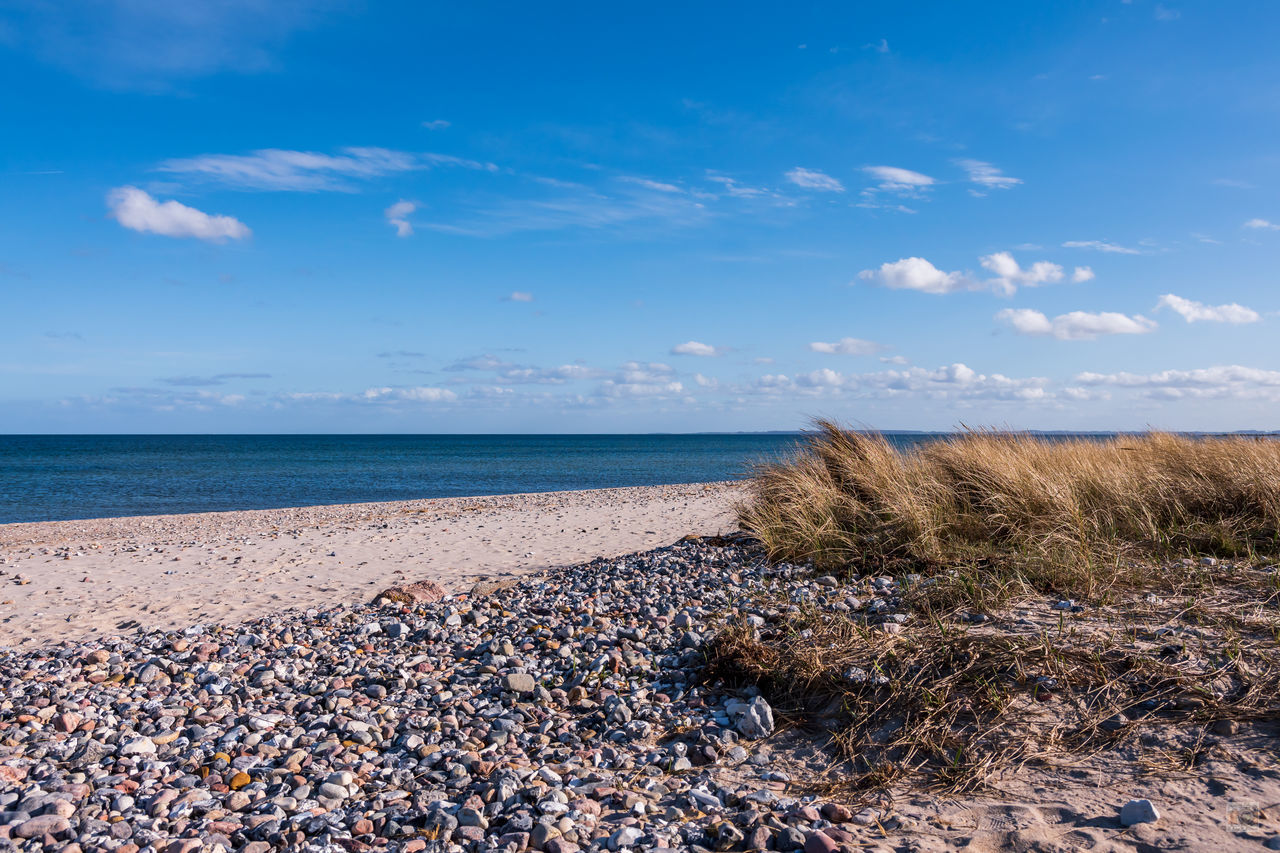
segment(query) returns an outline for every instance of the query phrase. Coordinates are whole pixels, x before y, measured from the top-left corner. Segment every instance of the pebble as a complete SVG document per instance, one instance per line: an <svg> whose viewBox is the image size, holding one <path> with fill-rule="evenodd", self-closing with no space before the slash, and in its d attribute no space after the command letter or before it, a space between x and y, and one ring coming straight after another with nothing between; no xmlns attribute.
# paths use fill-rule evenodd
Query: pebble
<svg viewBox="0 0 1280 853"><path fill-rule="evenodd" d="M1131 799L1122 807L1120 817L1121 823L1127 827L1142 823L1152 823L1159 820L1159 813L1155 806L1147 799Z"/></svg>
<svg viewBox="0 0 1280 853"><path fill-rule="evenodd" d="M763 628L779 616L751 606L764 589L783 583L805 601L826 597L851 613L863 604L799 565L769 565L752 546L731 537L686 541L645 553L604 559L452 597L425 583L364 602L287 612L241 625L200 625L170 633L136 626L126 636L0 653L0 776L9 794L0 829L23 852L39 850L50 837L69 851L263 853L278 849L450 853L680 849L802 849L828 820L845 817L849 809L806 806L802 817L784 790L791 780L739 743L771 736L775 714L763 695L702 684L697 670L726 613ZM894 615L897 581L877 581L875 620Z"/></svg>

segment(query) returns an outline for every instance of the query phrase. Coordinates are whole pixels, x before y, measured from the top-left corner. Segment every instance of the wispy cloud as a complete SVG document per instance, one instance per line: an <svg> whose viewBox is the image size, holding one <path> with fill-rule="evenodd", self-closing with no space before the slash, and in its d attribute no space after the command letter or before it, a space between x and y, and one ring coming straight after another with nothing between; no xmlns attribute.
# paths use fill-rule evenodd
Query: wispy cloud
<svg viewBox="0 0 1280 853"><path fill-rule="evenodd" d="M874 189L882 191L913 195L934 185L936 181L933 177L907 169L891 166L880 165L863 167L863 171L878 181Z"/></svg>
<svg viewBox="0 0 1280 853"><path fill-rule="evenodd" d="M1041 312L1030 309L1005 309L995 315L996 319L1010 325L1018 334L1032 336L1048 336L1056 339L1073 341L1094 339L1100 336L1143 334L1151 332L1157 327L1156 323L1140 315L1131 316L1110 312L1093 313L1081 311L1070 312L1051 319Z"/></svg>
<svg viewBox="0 0 1280 853"><path fill-rule="evenodd" d="M797 167L785 173L785 177L792 183L802 188L825 192L844 192L844 187L839 180L820 171Z"/></svg>
<svg viewBox="0 0 1280 853"><path fill-rule="evenodd" d="M417 203L405 200L401 200L386 208L384 214L389 224L395 227L397 236L403 238L413 235L413 226L407 219L417 208Z"/></svg>
<svg viewBox="0 0 1280 853"><path fill-rule="evenodd" d="M1235 303L1212 306L1171 294L1163 294L1159 299L1156 308L1169 308L1183 317L1188 323L1201 322L1212 322L1234 324L1247 324L1260 321L1261 316L1257 311Z"/></svg>
<svg viewBox="0 0 1280 853"><path fill-rule="evenodd" d="M329 191L354 191L359 181L439 166L449 166L493 172L498 168L495 164L435 153L415 153L376 147L346 147L336 154L280 149L261 149L243 155L213 154L163 161L156 171L216 183L233 189L304 192Z"/></svg>
<svg viewBox="0 0 1280 853"><path fill-rule="evenodd" d="M1142 254L1141 250L1127 247L1104 241L1090 240L1088 241L1066 241L1061 245L1066 248L1088 249L1106 253L1135 255Z"/></svg>
<svg viewBox="0 0 1280 853"><path fill-rule="evenodd" d="M849 337L846 337L834 342L813 342L808 345L810 350L821 353L860 356L874 355L888 348L884 345L873 341Z"/></svg>
<svg viewBox="0 0 1280 853"><path fill-rule="evenodd" d="M969 181L986 189L1007 189L1022 183L1021 179L1003 174L1002 170L989 163L973 159L959 159L954 162L966 171ZM974 191L980 195L984 193Z"/></svg>
<svg viewBox="0 0 1280 853"><path fill-rule="evenodd" d="M182 81L223 72L253 74L276 68L275 52L295 32L317 24L340 4L327 0L294 0L290 2L261 2L257 0L226 0L222 2L170 2L166 0L132 0L79 4L73 9L40 2L6 4L5 12L11 16L14 47L31 51L42 59L107 88L168 92Z"/></svg>
<svg viewBox="0 0 1280 853"><path fill-rule="evenodd" d="M421 126L430 130L439 130L446 129L451 126L451 122L443 119L435 119L421 122Z"/></svg>
<svg viewBox="0 0 1280 853"><path fill-rule="evenodd" d="M504 301L517 302L522 302L526 303L534 301L534 297L532 293L523 291L514 291L503 298Z"/></svg>
<svg viewBox="0 0 1280 853"><path fill-rule="evenodd" d="M767 189L742 184L733 178L713 171L707 171L706 180L719 185L723 193L732 197L743 198L755 198L771 196L775 193Z"/></svg>
<svg viewBox="0 0 1280 853"><path fill-rule="evenodd" d="M194 238L212 242L246 239L251 235L250 229L236 218L224 215L211 215L173 200L160 202L143 190L129 185L111 190L107 198L110 214L121 226L135 231L179 238Z"/></svg>
<svg viewBox="0 0 1280 853"><path fill-rule="evenodd" d="M672 347L671 354L702 357L713 357L721 354L724 350L720 348L700 342L691 340Z"/></svg>
<svg viewBox="0 0 1280 853"><path fill-rule="evenodd" d="M160 378L158 381L171 386L202 387L222 385L231 380L242 379L268 379L273 375L269 373L222 373L211 376L177 376Z"/></svg>
<svg viewBox="0 0 1280 853"><path fill-rule="evenodd" d="M666 193L681 193L685 191L682 188L673 184L635 176L622 176L617 179L628 183L632 183L654 191Z"/></svg>
<svg viewBox="0 0 1280 853"><path fill-rule="evenodd" d="M1280 230L1280 224L1276 224L1261 218L1255 218L1247 221L1242 225L1245 228L1256 230Z"/></svg>
<svg viewBox="0 0 1280 853"><path fill-rule="evenodd" d="M478 237L492 237L526 231L552 231L571 228L606 229L646 222L661 225L692 225L706 220L709 214L703 202L683 192L675 193L623 181L616 191L605 191L578 185L538 184L539 193L529 197L502 198L489 202L479 202L450 221L439 221L419 226L443 232Z"/></svg>

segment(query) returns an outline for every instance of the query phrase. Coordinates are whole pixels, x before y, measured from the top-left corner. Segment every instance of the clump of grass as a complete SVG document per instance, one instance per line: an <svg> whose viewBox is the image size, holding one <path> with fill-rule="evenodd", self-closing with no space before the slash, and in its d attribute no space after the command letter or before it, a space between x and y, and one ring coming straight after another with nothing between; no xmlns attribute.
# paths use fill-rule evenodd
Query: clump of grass
<svg viewBox="0 0 1280 853"><path fill-rule="evenodd" d="M1280 441L1239 437L1191 437L1157 433L1108 439L1047 439L1025 434L976 430L900 452L881 435L848 431L829 421L818 421L818 433L790 459L759 469L750 499L738 509L741 525L759 539L772 559L813 562L819 567L966 573L978 583L1092 596L1134 577L1146 558L1206 554L1234 557L1276 553L1280 544Z"/></svg>
<svg viewBox="0 0 1280 853"><path fill-rule="evenodd" d="M758 685L784 713L827 729L850 770L837 785L857 790L884 789L902 781L921 781L935 789L958 792L996 786L1003 774L1065 754L1087 754L1137 739L1140 729L1151 723L1180 724L1275 719L1280 710L1280 654L1266 636L1228 644L1225 633L1190 651L1177 644L1135 643L1132 633L1095 624L1084 630L1019 634L951 626L940 620L921 620L903 633L888 633L843 614L810 607L760 631L747 624L730 625L717 636L709 648L708 679Z"/></svg>

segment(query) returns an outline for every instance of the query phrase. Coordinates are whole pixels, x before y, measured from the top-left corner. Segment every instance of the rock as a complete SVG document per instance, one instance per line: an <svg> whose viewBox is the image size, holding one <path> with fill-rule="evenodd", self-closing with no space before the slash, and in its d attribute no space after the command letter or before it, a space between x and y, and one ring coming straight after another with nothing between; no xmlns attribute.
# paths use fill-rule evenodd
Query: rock
<svg viewBox="0 0 1280 853"><path fill-rule="evenodd" d="M27 819L12 828L12 835L17 838L26 839L40 838L46 835L56 836L70 829L70 822L66 817L55 815L42 815Z"/></svg>
<svg viewBox="0 0 1280 853"><path fill-rule="evenodd" d="M1158 821L1159 813L1153 804L1148 799L1131 799L1121 808L1120 819L1122 824L1127 827L1142 823L1152 823Z"/></svg>
<svg viewBox="0 0 1280 853"><path fill-rule="evenodd" d="M1213 724L1212 729L1213 733L1220 736L1233 736L1239 733L1239 724L1233 720L1218 720Z"/></svg>
<svg viewBox="0 0 1280 853"><path fill-rule="evenodd" d="M610 850L616 851L625 847L632 847L644 834L641 830L633 826L625 826L615 832L609 837L608 844Z"/></svg>
<svg viewBox="0 0 1280 853"><path fill-rule="evenodd" d="M774 722L771 707L763 697L757 696L739 717L735 727L743 736L752 739L759 739L769 736L774 730Z"/></svg>
<svg viewBox="0 0 1280 853"><path fill-rule="evenodd" d="M533 676L526 673L509 673L503 676L502 683L504 689L511 692L522 694L530 693L534 691L537 685Z"/></svg>
<svg viewBox="0 0 1280 853"><path fill-rule="evenodd" d="M446 597L447 593L438 583L428 580L423 580L405 584L392 586L379 593L374 600L385 599L395 603L410 604L430 603L437 602Z"/></svg>
<svg viewBox="0 0 1280 853"><path fill-rule="evenodd" d="M136 738L123 743L118 750L118 754L122 755L149 754L156 754L157 748L154 742L148 738Z"/></svg>
<svg viewBox="0 0 1280 853"><path fill-rule="evenodd" d="M822 806L820 811L823 817L834 823L842 823L850 821L853 816L852 810L842 804L832 803L827 803Z"/></svg>
<svg viewBox="0 0 1280 853"><path fill-rule="evenodd" d="M839 847L835 840L821 831L814 831L807 834L803 848L804 853L837 853Z"/></svg>
<svg viewBox="0 0 1280 853"><path fill-rule="evenodd" d="M799 850L803 849L806 843L806 838L805 834L795 827L788 826L780 830L777 834L775 840L775 845L776 849L783 852Z"/></svg>

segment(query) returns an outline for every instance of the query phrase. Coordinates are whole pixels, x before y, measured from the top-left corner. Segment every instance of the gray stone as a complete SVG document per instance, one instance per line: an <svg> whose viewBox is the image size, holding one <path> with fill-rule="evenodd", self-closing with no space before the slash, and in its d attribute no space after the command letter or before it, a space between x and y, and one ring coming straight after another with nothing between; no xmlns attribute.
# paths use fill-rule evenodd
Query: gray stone
<svg viewBox="0 0 1280 853"><path fill-rule="evenodd" d="M533 692L537 685L533 676L526 673L509 673L503 676L502 683L504 689L508 691L522 694Z"/></svg>

